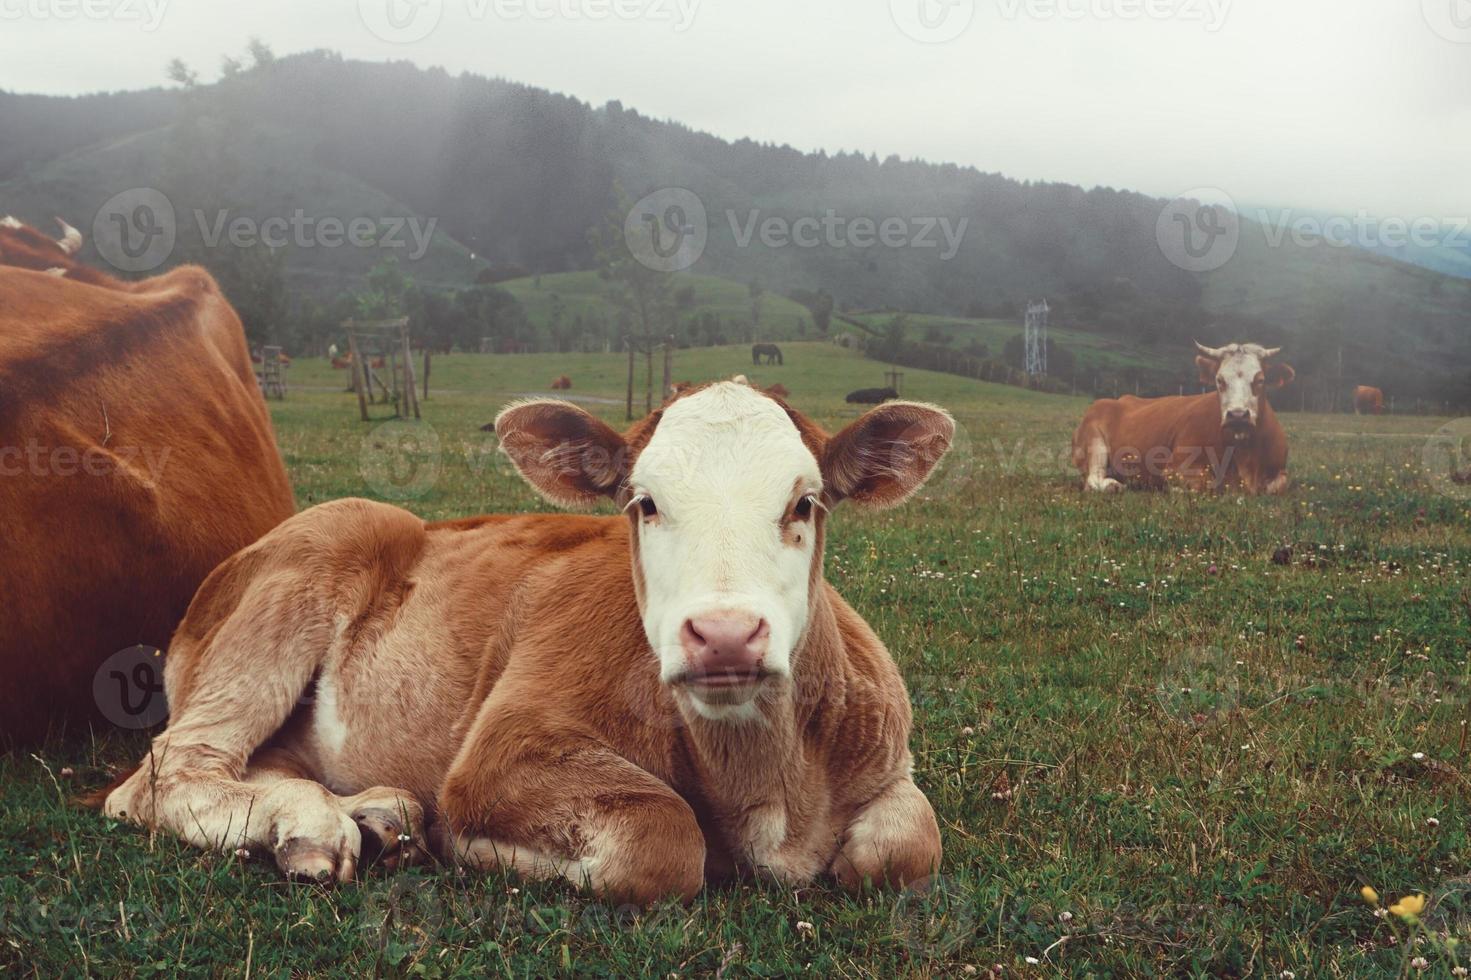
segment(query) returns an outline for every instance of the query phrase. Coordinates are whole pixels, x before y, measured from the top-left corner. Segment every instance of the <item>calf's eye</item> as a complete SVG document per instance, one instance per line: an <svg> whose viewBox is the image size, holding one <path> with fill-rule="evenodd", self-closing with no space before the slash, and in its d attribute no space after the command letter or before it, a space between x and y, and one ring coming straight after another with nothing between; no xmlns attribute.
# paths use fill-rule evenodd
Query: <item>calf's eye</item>
<svg viewBox="0 0 1471 980"><path fill-rule="evenodd" d="M641 513L645 519L651 519L657 516L658 512L657 507L651 497L644 496L639 499L638 503Z"/></svg>
<svg viewBox="0 0 1471 980"><path fill-rule="evenodd" d="M810 519L813 512L815 501L811 495L806 495L799 499L794 508L794 515L796 519L804 521Z"/></svg>

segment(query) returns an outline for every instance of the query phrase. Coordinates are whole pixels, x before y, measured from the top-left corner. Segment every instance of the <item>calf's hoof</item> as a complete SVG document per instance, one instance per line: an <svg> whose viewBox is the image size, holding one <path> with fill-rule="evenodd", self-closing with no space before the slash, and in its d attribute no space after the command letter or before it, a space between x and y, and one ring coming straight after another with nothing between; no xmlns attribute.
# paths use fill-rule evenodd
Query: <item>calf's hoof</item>
<svg viewBox="0 0 1471 980"><path fill-rule="evenodd" d="M349 813L361 833L363 864L381 864L389 870L429 863L430 859L429 844L425 833L422 807L405 793L390 797L376 797L350 806Z"/></svg>

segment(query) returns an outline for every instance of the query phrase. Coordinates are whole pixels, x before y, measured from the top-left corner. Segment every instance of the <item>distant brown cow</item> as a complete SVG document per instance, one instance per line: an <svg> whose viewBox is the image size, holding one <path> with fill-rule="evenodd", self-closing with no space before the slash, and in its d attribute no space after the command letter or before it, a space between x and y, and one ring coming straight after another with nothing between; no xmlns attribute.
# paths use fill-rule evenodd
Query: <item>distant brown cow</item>
<svg viewBox="0 0 1471 980"><path fill-rule="evenodd" d="M0 635L0 740L30 741L65 723L100 719L93 697L93 677L108 655L137 645L165 647L200 583L215 565L292 515L294 502L238 318L208 273L191 265L139 282L124 282L74 261L82 237L67 225L59 243L11 218L0 222L0 513L6 523L0 557L0 591L5 609Z"/></svg>
<svg viewBox="0 0 1471 980"><path fill-rule="evenodd" d="M1360 385L1355 388L1353 397L1355 414L1365 414L1378 415L1383 413L1383 392L1375 387Z"/></svg>
<svg viewBox="0 0 1471 980"><path fill-rule="evenodd" d="M784 400L790 397L790 392L782 383L777 383L766 388L767 393L776 397Z"/></svg>
<svg viewBox="0 0 1471 980"><path fill-rule="evenodd" d="M549 387L553 390L570 390L572 386L572 382L569 376L562 375L552 381Z"/></svg>
<svg viewBox="0 0 1471 980"><path fill-rule="evenodd" d="M1196 359L1202 383L1215 386L1215 393L1145 399L1129 396L1095 401L1087 411L1073 438L1073 459L1084 478L1084 489L1103 492L1123 490L1126 484L1162 490L1177 481L1196 489L1238 487L1253 493L1281 493L1287 486L1287 438L1267 399L1267 389L1285 386L1295 375L1290 366L1272 361L1281 348L1267 349L1254 344L1233 344L1217 350L1197 344L1201 354Z"/></svg>

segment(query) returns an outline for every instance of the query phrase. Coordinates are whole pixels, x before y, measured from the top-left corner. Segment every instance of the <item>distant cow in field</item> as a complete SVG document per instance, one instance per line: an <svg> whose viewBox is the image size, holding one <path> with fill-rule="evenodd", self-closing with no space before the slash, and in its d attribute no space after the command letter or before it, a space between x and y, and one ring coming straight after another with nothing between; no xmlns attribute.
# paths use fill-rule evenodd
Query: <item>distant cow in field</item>
<svg viewBox="0 0 1471 980"><path fill-rule="evenodd" d="M336 370L349 370L352 365L351 354L344 356L333 357L331 360L331 367Z"/></svg>
<svg viewBox="0 0 1471 980"><path fill-rule="evenodd" d="M773 396L784 400L790 397L790 391L782 383L777 383L765 388L766 391Z"/></svg>
<svg viewBox="0 0 1471 980"><path fill-rule="evenodd" d="M553 380L550 385L551 390L570 390L572 386L572 382L569 376L563 375Z"/></svg>
<svg viewBox="0 0 1471 980"><path fill-rule="evenodd" d="M1355 414L1366 414L1377 415L1382 414L1384 407L1383 391L1375 387L1360 385L1355 388L1353 396Z"/></svg>
<svg viewBox="0 0 1471 980"><path fill-rule="evenodd" d="M238 318L207 271L187 265L150 279L127 283L74 261L82 236L69 226L59 242L10 218L0 221L0 513L4 518L0 589L5 609L0 635L0 740L30 741L61 725L102 719L93 697L93 676L108 656L136 645L165 647L199 585L217 564L294 513L294 501Z"/></svg>
<svg viewBox="0 0 1471 980"><path fill-rule="evenodd" d="M174 719L141 766L105 798L108 816L171 831L200 847L270 853L287 876L325 882L353 878L366 845L394 865L423 857L425 813L434 815L428 848L472 869L513 868L530 878L561 877L618 900L692 899L707 880L755 873L794 888L830 875L847 887L914 882L937 871L942 847L933 809L911 777L910 704L899 672L879 638L821 575L827 514L844 500L869 510L895 506L917 491L950 446L955 423L939 408L902 402L873 409L834 437L761 391L728 381L688 390L622 434L571 404L546 400L512 404L493 423L503 449L529 483L552 502L580 507L611 500L615 516L506 515L430 523L392 505L347 499L309 509L223 564L201 588L169 651L165 679Z"/></svg>
<svg viewBox="0 0 1471 980"><path fill-rule="evenodd" d="M781 350L777 345L766 343L752 345L752 365L771 364L782 365L784 362Z"/></svg>
<svg viewBox="0 0 1471 980"><path fill-rule="evenodd" d="M850 393L846 397L846 402L852 404L879 404L887 401L896 400L900 397L893 387L859 389Z"/></svg>
<svg viewBox="0 0 1471 980"><path fill-rule="evenodd" d="M1293 380L1292 367L1274 360L1281 348L1268 349L1254 344L1235 344L1216 349L1197 344L1200 354L1196 359L1202 383L1216 387L1214 393L1143 399L1131 395L1094 401L1074 434L1072 454L1088 491L1118 491L1129 485L1162 490L1177 481L1195 489L1237 487L1253 493L1278 494L1287 488L1287 438L1269 403L1266 393Z"/></svg>

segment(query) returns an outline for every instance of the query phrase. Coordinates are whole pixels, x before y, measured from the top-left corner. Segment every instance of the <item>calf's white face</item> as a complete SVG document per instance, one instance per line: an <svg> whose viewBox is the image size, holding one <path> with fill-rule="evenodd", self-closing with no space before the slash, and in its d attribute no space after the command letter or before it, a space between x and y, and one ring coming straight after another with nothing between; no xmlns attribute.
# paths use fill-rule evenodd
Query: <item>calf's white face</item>
<svg viewBox="0 0 1471 980"><path fill-rule="evenodd" d="M792 651L805 631L823 485L820 464L781 404L745 385L728 382L708 387L665 408L654 434L634 464L628 482L637 529L645 627L667 683L685 683L698 699L722 703L741 701L756 688L741 679L789 675Z"/></svg>
<svg viewBox="0 0 1471 980"><path fill-rule="evenodd" d="M739 720L756 716L750 704L761 691L791 675L809 623L826 510L844 499L873 509L897 505L919 488L948 449L955 429L950 415L930 406L895 401L872 410L832 438L773 398L742 383L722 382L683 394L623 436L573 405L552 401L525 402L502 411L494 426L503 448L529 482L552 501L578 506L611 497L630 520L634 584L649 645L659 659L661 680L686 696L695 711L711 719Z"/></svg>
<svg viewBox="0 0 1471 980"><path fill-rule="evenodd" d="M1219 398L1222 427L1238 442L1249 439L1259 419L1263 396L1268 387L1280 387L1290 381L1293 375L1292 369L1284 364L1272 364L1269 360L1280 352L1280 348L1267 349L1255 344L1232 344L1218 350L1196 344L1202 354L1196 358L1203 383L1215 385Z"/></svg>

